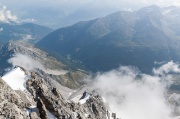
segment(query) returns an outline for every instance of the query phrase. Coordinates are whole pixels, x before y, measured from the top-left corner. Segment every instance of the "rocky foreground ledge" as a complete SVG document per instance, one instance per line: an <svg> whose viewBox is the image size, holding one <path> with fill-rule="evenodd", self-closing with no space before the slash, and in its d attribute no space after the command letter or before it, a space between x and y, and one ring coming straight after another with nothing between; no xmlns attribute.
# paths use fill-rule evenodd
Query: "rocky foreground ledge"
<svg viewBox="0 0 180 119"><path fill-rule="evenodd" d="M84 91L83 93L79 93L76 91L73 92L79 95L71 96L71 98L66 98L63 96L60 89L54 85L52 85L52 79L47 75L43 75L42 71L32 72L25 71L23 68L17 67L21 69L20 71L24 73L27 77L24 79L26 80L24 84L23 85L25 86L25 90L20 90L22 89L16 90L12 89L12 86L7 83L8 82L4 77L0 78L0 119L117 119L115 113L111 113L106 107L101 97L96 93L88 92ZM12 75L11 70L7 75ZM15 75L14 80L18 80L16 76ZM13 70L14 71L17 69Z"/></svg>

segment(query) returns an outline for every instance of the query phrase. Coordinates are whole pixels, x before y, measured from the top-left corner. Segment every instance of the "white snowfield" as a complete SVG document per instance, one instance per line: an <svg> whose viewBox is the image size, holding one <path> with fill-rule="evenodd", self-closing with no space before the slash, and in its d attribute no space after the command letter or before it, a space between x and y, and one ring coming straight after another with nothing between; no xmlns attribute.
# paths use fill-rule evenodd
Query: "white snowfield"
<svg viewBox="0 0 180 119"><path fill-rule="evenodd" d="M86 91L85 96L84 98L79 100L79 103L82 104L86 103L87 99L88 100L90 96Z"/></svg>
<svg viewBox="0 0 180 119"><path fill-rule="evenodd" d="M20 90L24 91L26 88L26 82L30 76L26 75L24 71L19 67L18 67L16 68L15 68L6 73L3 77L2 75L2 79L14 90Z"/></svg>
<svg viewBox="0 0 180 119"><path fill-rule="evenodd" d="M86 91L84 98L82 99L80 98L84 95L81 93L79 94L70 99L72 101L75 103L79 103L82 104L86 103L86 102L90 97L90 96Z"/></svg>
<svg viewBox="0 0 180 119"><path fill-rule="evenodd" d="M80 99L82 96L82 94L80 94L76 96L71 99L69 99L75 103L78 103Z"/></svg>
<svg viewBox="0 0 180 119"><path fill-rule="evenodd" d="M52 113L47 110L46 109L48 117L50 119L57 119Z"/></svg>

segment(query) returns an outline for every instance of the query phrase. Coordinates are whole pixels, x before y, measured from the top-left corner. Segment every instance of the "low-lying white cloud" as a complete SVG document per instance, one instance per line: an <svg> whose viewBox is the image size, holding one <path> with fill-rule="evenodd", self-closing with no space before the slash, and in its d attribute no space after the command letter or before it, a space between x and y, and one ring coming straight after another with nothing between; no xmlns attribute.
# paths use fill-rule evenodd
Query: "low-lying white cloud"
<svg viewBox="0 0 180 119"><path fill-rule="evenodd" d="M0 32L1 32L5 29L2 28L0 28Z"/></svg>
<svg viewBox="0 0 180 119"><path fill-rule="evenodd" d="M28 18L20 21L23 21L21 22L27 23L31 22L35 22L36 20L32 18L30 18L32 19Z"/></svg>
<svg viewBox="0 0 180 119"><path fill-rule="evenodd" d="M172 78L172 76L163 75L162 73L174 72L179 73L180 73L178 66L179 65L172 62L172 61L156 69L154 69L155 74L161 74L160 76L158 75L149 75L140 73L138 70L131 67L120 67L119 69L104 73L96 76L94 81L95 81L94 85L95 89L99 89L100 90L100 94L104 97L109 104L112 111L117 113L117 117L124 119L174 119L174 106L170 104L167 98L169 94L168 93L168 86L170 85ZM171 100L175 98L177 102L177 98L175 95Z"/></svg>
<svg viewBox="0 0 180 119"><path fill-rule="evenodd" d="M26 68L28 70L32 70L36 68L40 68L44 66L40 63L41 62L36 61L30 57L26 55L18 54L16 54L16 55L8 60L8 63L10 63L14 66L20 66Z"/></svg>
<svg viewBox="0 0 180 119"><path fill-rule="evenodd" d="M24 35L22 39L23 40L27 41L30 40L34 40L35 38L34 39L32 35Z"/></svg>
<svg viewBox="0 0 180 119"><path fill-rule="evenodd" d="M10 10L8 10L6 6L2 5L4 6L0 6L1 7L0 12L0 22L8 23L11 22L19 23L20 22L17 17L18 16L13 15Z"/></svg>
<svg viewBox="0 0 180 119"><path fill-rule="evenodd" d="M8 7L4 5L3 6L0 2L0 22L7 23L29 23L37 21L36 20L32 18L30 19L31 18L22 19L18 18L18 16L13 14L15 13L10 10L6 8Z"/></svg>
<svg viewBox="0 0 180 119"><path fill-rule="evenodd" d="M158 68L154 68L153 71L154 74L156 75L160 75L167 74L171 72L175 73L179 73L180 71L179 65L175 63L172 61L168 62L167 64L165 64L162 66Z"/></svg>
<svg viewBox="0 0 180 119"><path fill-rule="evenodd" d="M12 58L8 59L8 63L12 64L15 68L15 66L20 66L26 69L27 70L32 70L38 68L42 70L46 73L56 75L62 75L67 73L67 71L63 70L54 70L45 68L39 61L35 60L29 56L22 54L15 54Z"/></svg>

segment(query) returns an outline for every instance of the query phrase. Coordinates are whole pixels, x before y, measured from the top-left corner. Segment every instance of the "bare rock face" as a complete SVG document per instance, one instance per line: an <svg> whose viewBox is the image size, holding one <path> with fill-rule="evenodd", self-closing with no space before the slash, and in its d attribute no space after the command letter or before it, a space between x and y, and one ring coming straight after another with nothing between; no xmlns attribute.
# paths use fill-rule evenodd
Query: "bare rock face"
<svg viewBox="0 0 180 119"><path fill-rule="evenodd" d="M106 119L107 117L107 109L106 109L100 96L98 95L89 94L88 93L89 97L83 104L81 104L78 102L76 103L69 100L70 101L65 100L61 94L61 91L50 85L45 79L41 77L37 74L33 73L32 79L29 79L26 84L27 86L28 91L32 94L34 98L40 106L37 105L38 109L41 110L44 116L40 118L46 119L45 115L47 114L47 110L53 114L56 118L61 119L88 119L86 118L93 119ZM46 106L45 107L45 108L42 107Z"/></svg>
<svg viewBox="0 0 180 119"><path fill-rule="evenodd" d="M40 77L36 76L36 78L35 79L31 79L27 81L27 88L32 95L34 96L34 100L38 100L36 101L39 102L40 105L44 104L47 109L54 115L59 118L63 118L65 116L71 115L71 111L69 107L68 108L68 103L64 100L59 91L49 85L45 80ZM43 110L42 108L41 110Z"/></svg>
<svg viewBox="0 0 180 119"><path fill-rule="evenodd" d="M62 94L62 90L56 86L51 83L50 79L52 78L47 75L42 75L42 73L38 72L28 72L29 76L28 74L29 79L26 80L26 89L28 89L24 91L18 90L12 90L0 77L0 118L5 119L3 118L12 119L109 119L110 115L112 117L108 112L102 100L101 96L98 95L91 92L80 92L80 96L75 96L73 97L77 100L71 100L70 98L66 99ZM78 90L76 94L79 94ZM21 70L25 72L27 71L23 70ZM115 119L116 117L112 118Z"/></svg>
<svg viewBox="0 0 180 119"><path fill-rule="evenodd" d="M101 97L97 96L99 95L95 96L91 95L89 99L82 105L80 105L79 110L81 115L82 115L86 114L86 118L87 117L94 119L106 119L106 115L107 115L106 113L107 111L102 101Z"/></svg>
<svg viewBox="0 0 180 119"><path fill-rule="evenodd" d="M0 113L1 117L5 118L20 119L30 119L29 115L26 112L26 107L30 106L31 105L30 102L26 101L23 101L23 97L22 97L8 86L0 77Z"/></svg>
<svg viewBox="0 0 180 119"><path fill-rule="evenodd" d="M41 119L37 114L36 112L33 112L30 114L30 118L33 119Z"/></svg>
<svg viewBox="0 0 180 119"><path fill-rule="evenodd" d="M45 105L44 105L42 100L39 98L37 100L37 107L39 110L40 115L41 119L48 119L48 115L47 114Z"/></svg>

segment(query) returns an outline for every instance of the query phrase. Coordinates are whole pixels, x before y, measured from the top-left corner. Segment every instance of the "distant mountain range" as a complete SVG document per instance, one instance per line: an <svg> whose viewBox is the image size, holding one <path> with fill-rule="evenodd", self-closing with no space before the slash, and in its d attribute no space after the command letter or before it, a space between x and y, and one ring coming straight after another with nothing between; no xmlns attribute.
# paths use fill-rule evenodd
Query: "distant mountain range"
<svg viewBox="0 0 180 119"><path fill-rule="evenodd" d="M122 11L111 14L105 17L99 18L89 21L82 21L78 23L68 27L61 28L53 32L47 36L37 43L37 46L57 56L64 56L71 59L78 61L84 65L89 69L94 72L99 71L106 71L115 68L119 67L121 65L129 65L136 66L143 72L150 73L150 72L154 66L155 62L159 62L173 60L179 63L180 59L180 12L180 8L173 6L163 8L153 5L154 6L149 6L133 12Z"/></svg>
<svg viewBox="0 0 180 119"><path fill-rule="evenodd" d="M31 23L16 24L6 23L0 22L0 43L3 44L4 44L11 40L25 40L29 42L34 43L41 39L47 35L51 32L52 32L52 29L51 29L47 27L38 25Z"/></svg>

